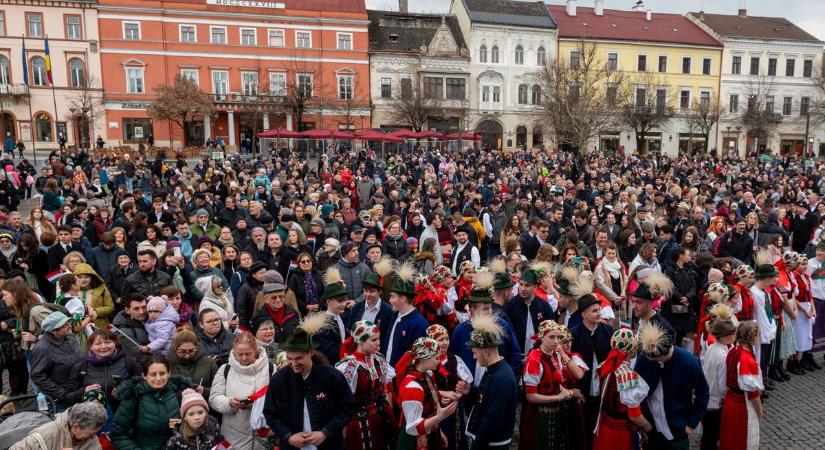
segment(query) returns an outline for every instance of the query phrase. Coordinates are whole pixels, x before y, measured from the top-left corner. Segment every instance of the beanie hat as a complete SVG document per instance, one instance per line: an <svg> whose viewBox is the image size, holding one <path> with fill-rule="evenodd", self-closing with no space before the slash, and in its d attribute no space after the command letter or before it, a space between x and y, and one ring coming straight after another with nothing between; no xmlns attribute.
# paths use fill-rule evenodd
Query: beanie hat
<svg viewBox="0 0 825 450"><path fill-rule="evenodd" d="M167 305L164 299L160 297L155 296L150 298L147 305L147 312L156 311L160 312L164 311Z"/></svg>
<svg viewBox="0 0 825 450"><path fill-rule="evenodd" d="M724 275L722 271L718 269L714 268L711 268L708 273L708 282L711 283L721 283L724 279Z"/></svg>
<svg viewBox="0 0 825 450"><path fill-rule="evenodd" d="M195 215L198 216L204 215L208 217L209 215L207 210L203 208L201 208L197 210Z"/></svg>
<svg viewBox="0 0 825 450"><path fill-rule="evenodd" d="M202 395L198 393L194 390L190 388L188 388L183 391L181 401L180 412L180 416L184 417L186 413L191 407L196 406L202 406L206 411L210 411L209 410L208 404Z"/></svg>

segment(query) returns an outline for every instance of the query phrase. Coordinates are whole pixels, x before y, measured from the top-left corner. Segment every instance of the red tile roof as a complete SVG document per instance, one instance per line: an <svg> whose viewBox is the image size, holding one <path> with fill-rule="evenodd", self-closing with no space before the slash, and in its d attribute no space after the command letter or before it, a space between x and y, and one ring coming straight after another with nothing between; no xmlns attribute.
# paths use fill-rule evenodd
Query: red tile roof
<svg viewBox="0 0 825 450"><path fill-rule="evenodd" d="M358 13L366 14L366 9L365 0L275 0L285 2L287 9L304 10L311 10L337 12Z"/></svg>
<svg viewBox="0 0 825 450"><path fill-rule="evenodd" d="M653 12L651 21L647 21L645 12L628 11L605 9L602 16L595 15L592 8L578 7L576 17L569 16L564 5L548 5L548 9L558 25L560 38L577 38L665 43L703 46L722 47L721 43L684 16L679 15Z"/></svg>

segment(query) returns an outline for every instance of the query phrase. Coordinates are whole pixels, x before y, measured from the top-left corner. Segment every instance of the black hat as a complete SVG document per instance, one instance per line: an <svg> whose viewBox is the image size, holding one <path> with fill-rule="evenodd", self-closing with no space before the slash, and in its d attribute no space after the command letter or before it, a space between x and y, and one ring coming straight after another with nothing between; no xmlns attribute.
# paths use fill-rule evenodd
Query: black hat
<svg viewBox="0 0 825 450"><path fill-rule="evenodd" d="M649 285L646 283L640 283L636 289L631 294L631 296L637 299L652 301L654 300L654 296L650 289Z"/></svg>
<svg viewBox="0 0 825 450"><path fill-rule="evenodd" d="M260 270L265 270L269 267L264 263L260 261L255 261L250 267L248 271L249 274L252 274Z"/></svg>
<svg viewBox="0 0 825 450"><path fill-rule="evenodd" d="M600 304L600 302L595 296L591 294L587 294L578 299L578 307L577 311L580 315L585 309L595 304Z"/></svg>

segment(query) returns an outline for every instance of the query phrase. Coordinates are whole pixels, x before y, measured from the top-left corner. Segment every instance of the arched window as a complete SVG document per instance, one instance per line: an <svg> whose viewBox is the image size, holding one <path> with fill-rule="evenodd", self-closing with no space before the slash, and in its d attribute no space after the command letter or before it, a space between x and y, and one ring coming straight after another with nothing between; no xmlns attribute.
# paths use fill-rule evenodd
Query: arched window
<svg viewBox="0 0 825 450"><path fill-rule="evenodd" d="M499 51L498 47L494 45L491 50L491 63L495 64L499 63Z"/></svg>
<svg viewBox="0 0 825 450"><path fill-rule="evenodd" d="M45 60L41 57L35 57L31 59L32 73L32 83L36 86L47 86L47 76Z"/></svg>
<svg viewBox="0 0 825 450"><path fill-rule="evenodd" d="M85 70L84 62L79 59L75 58L69 61L69 65L70 77L71 86L77 88L85 87L86 83Z"/></svg>
<svg viewBox="0 0 825 450"><path fill-rule="evenodd" d="M519 126L516 130L516 146L519 147L526 146L527 132L526 127L522 126Z"/></svg>
<svg viewBox="0 0 825 450"><path fill-rule="evenodd" d="M524 51L522 46L518 45L515 50L515 64L518 65L523 65L524 63Z"/></svg>
<svg viewBox="0 0 825 450"><path fill-rule="evenodd" d="M51 119L49 115L45 113L38 113L35 119L37 140L41 142L52 142L52 126Z"/></svg>
<svg viewBox="0 0 825 450"><path fill-rule="evenodd" d="M543 136L542 131L540 127L535 127L533 130L533 139L532 145L534 148L538 148L542 146L543 144Z"/></svg>
<svg viewBox="0 0 825 450"><path fill-rule="evenodd" d="M541 88L538 84L534 84L532 87L532 96L531 100L533 105L537 105L541 104Z"/></svg>
<svg viewBox="0 0 825 450"><path fill-rule="evenodd" d="M9 60L4 56L0 56L0 84L10 84L10 71Z"/></svg>
<svg viewBox="0 0 825 450"><path fill-rule="evenodd" d="M479 53L479 62L482 63L486 63L487 61L487 49L486 45L482 45L480 48Z"/></svg>
<svg viewBox="0 0 825 450"><path fill-rule="evenodd" d="M518 103L521 104L527 104L528 96L528 86L525 84L520 84L518 87Z"/></svg>
<svg viewBox="0 0 825 450"><path fill-rule="evenodd" d="M537 51L537 63L536 61L537 66L542 66L546 65L546 52L544 47L539 47Z"/></svg>

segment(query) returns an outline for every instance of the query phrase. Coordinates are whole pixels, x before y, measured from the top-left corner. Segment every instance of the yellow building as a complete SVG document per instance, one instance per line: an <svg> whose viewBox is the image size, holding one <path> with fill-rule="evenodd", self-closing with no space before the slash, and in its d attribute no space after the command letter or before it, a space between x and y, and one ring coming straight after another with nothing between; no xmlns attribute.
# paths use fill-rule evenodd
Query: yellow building
<svg viewBox="0 0 825 450"><path fill-rule="evenodd" d="M667 117L660 126L645 134L647 147L651 151L673 156L692 149L696 151L704 147L705 138L695 126L691 126L687 116L700 105L712 108L718 107L721 68L722 44L682 15L655 13L645 9L641 1L630 11L612 10L603 8L603 0L594 0L594 7L577 7L575 0L567 0L566 5L548 5L549 10L559 27L558 59L565 64L575 63L582 48L593 48L596 60L602 61L608 69L622 72L625 87L639 104L648 102L664 109ZM617 126L589 144L588 149L613 150L621 146L627 154L637 148L636 131L627 127ZM707 148L715 148L716 125L711 132Z"/></svg>

